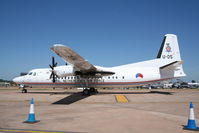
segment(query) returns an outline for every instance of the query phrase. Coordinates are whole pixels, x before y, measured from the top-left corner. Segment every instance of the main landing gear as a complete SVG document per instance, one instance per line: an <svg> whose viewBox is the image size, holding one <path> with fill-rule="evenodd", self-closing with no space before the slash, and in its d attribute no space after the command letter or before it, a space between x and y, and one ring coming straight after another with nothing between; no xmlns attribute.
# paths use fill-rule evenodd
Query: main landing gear
<svg viewBox="0 0 199 133"><path fill-rule="evenodd" d="M98 93L97 89L93 88L87 88L83 90L83 95L87 96Z"/></svg>

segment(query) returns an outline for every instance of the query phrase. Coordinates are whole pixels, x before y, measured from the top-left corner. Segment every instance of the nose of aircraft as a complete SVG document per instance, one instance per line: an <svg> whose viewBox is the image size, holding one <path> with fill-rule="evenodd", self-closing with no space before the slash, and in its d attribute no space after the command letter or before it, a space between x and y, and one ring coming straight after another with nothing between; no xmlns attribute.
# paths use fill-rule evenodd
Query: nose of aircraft
<svg viewBox="0 0 199 133"><path fill-rule="evenodd" d="M21 77L17 77L13 79L13 82L18 83L16 82L21 82Z"/></svg>
<svg viewBox="0 0 199 133"><path fill-rule="evenodd" d="M12 80L12 81L16 83L17 81L17 77Z"/></svg>

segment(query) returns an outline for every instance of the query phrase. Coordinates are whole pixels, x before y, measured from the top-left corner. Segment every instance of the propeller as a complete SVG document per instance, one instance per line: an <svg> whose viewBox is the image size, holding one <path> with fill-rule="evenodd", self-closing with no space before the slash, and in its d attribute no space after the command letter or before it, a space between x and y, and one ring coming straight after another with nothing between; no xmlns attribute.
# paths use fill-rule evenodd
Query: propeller
<svg viewBox="0 0 199 133"><path fill-rule="evenodd" d="M58 66L57 65L57 61L55 64L55 60L53 56L52 57L52 65L49 65L50 69L51 67L52 72L50 76L50 80L52 77L52 82L55 83L57 76L54 71L54 67Z"/></svg>

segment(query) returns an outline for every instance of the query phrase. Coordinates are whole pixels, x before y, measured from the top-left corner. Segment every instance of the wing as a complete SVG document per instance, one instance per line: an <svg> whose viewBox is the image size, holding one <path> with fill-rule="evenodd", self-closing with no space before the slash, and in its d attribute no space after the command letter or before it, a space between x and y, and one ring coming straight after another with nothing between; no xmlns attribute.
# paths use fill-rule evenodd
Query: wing
<svg viewBox="0 0 199 133"><path fill-rule="evenodd" d="M67 62L73 65L77 71L86 72L91 72L96 71L96 68L82 57L70 48L66 46L58 44L54 45L51 49L52 50L59 56L65 60Z"/></svg>

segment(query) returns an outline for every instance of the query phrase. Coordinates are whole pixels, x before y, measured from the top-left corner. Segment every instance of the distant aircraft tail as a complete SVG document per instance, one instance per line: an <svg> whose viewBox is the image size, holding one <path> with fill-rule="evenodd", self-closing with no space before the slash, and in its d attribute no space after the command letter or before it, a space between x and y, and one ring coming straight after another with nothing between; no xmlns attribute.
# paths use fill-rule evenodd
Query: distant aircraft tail
<svg viewBox="0 0 199 133"><path fill-rule="evenodd" d="M180 53L179 46L177 38L177 36L173 34L166 34L164 38L161 46L157 56L157 59L160 59L160 61L162 65L160 68L161 74L164 77L171 77L172 74L172 77L179 77L186 76L183 70L182 63L184 62L181 59Z"/></svg>

